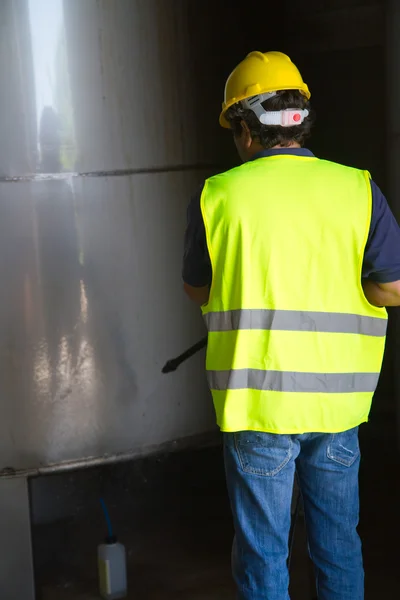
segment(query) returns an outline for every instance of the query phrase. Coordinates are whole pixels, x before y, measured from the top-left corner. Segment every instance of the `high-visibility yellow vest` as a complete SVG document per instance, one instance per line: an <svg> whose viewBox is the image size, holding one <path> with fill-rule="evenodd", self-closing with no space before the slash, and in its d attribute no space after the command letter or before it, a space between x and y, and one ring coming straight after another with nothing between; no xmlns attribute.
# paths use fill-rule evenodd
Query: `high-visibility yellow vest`
<svg viewBox="0 0 400 600"><path fill-rule="evenodd" d="M337 432L352 428L367 420L380 372L384 349L387 321L386 309L371 306L365 298L361 283L362 263L371 220L372 201L369 173L311 157L281 155L261 158L207 180L202 193L201 204L213 274L209 302L202 309L209 333L206 366L219 426L224 431L252 430L276 433Z"/></svg>

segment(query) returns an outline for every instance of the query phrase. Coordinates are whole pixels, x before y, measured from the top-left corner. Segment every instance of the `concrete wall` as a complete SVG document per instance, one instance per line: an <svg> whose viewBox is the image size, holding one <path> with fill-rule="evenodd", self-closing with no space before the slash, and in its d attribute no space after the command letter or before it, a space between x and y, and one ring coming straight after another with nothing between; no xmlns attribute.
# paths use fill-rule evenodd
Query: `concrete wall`
<svg viewBox="0 0 400 600"><path fill-rule="evenodd" d="M312 92L312 105L318 115L310 146L318 156L370 171L373 178L387 196L390 205L396 210L396 196L390 192L388 163L387 136L388 131L385 20L386 14L384 1L378 0L333 0L326 2L312 1L303 6L292 0L286 1L287 32L287 50L297 62ZM396 336L394 318L390 319L387 347L381 379L374 401L372 415L394 415L397 403L394 390L396 375L394 348Z"/></svg>
<svg viewBox="0 0 400 600"><path fill-rule="evenodd" d="M400 82L399 78L400 68L400 46L399 39L400 17L400 4L395 0L389 0L386 4L386 51L385 55L387 80L386 95L386 105L388 120L387 153L388 161L388 187L392 203L392 209L400 223L400 171L399 167L400 145ZM394 322L393 337L394 390L397 404L397 423L399 446L400 448L400 372L399 368L400 360L400 308L392 309L392 318Z"/></svg>

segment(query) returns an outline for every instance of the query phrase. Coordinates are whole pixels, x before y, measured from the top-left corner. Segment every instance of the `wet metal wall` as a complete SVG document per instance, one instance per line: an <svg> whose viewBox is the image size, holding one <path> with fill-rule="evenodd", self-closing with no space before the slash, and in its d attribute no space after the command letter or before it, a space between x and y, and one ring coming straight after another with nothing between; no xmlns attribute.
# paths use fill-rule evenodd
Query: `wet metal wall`
<svg viewBox="0 0 400 600"><path fill-rule="evenodd" d="M176 374L164 377L159 373L165 361L198 340L204 332L200 316L181 291L180 269L186 206L190 196L206 176L236 161L229 134L220 131L217 120L224 81L232 66L253 48L287 50L304 70L319 117L312 147L319 155L370 169L379 184L384 180L384 130L375 121L366 129L357 110L368 106L359 101L371 88L369 76L374 75L374 90L385 86L382 72L383 40L380 36L381 10L373 0L354 4L330 2L332 9L326 17L314 0L307 14L290 0L267 24L259 16L264 3L250 0L240 17L215 0L4 0L0 1L0 273L2 284L0 299L0 389L3 407L0 422L0 468L32 469L119 453L142 452L175 440L213 430L214 420L200 355L183 366ZM343 29L350 15L357 24L362 17L366 26ZM345 103L337 91L337 82L348 91ZM360 143L342 143L348 133ZM344 119L342 128L337 125L337 110ZM373 98L382 111L382 94ZM325 34L314 39L321 27Z"/></svg>
<svg viewBox="0 0 400 600"><path fill-rule="evenodd" d="M217 120L221 91L223 51L205 68L201 59L203 50L215 37L199 36L192 3L181 0L2 0L0 7L0 273L0 391L3 405L0 423L0 468L29 469L118 453L146 451L160 444L213 430L214 418L204 374L203 355L193 359L173 375L161 376L163 362L195 343L204 333L201 317L183 295L180 270L187 201L205 177L227 163L226 140L219 131ZM211 91L206 109L201 111L206 84ZM215 110L215 120L207 117ZM199 18L207 19L205 9Z"/></svg>

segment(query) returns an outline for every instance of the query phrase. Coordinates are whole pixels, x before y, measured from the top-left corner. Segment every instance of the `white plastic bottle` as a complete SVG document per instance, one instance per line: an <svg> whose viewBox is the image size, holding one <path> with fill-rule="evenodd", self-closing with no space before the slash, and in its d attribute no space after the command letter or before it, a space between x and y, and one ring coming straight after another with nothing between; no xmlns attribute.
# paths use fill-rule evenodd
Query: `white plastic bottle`
<svg viewBox="0 0 400 600"><path fill-rule="evenodd" d="M99 585L101 598L105 600L118 600L126 597L127 593L126 555L125 547L117 541L116 536L106 538L105 543L98 546L98 555Z"/></svg>

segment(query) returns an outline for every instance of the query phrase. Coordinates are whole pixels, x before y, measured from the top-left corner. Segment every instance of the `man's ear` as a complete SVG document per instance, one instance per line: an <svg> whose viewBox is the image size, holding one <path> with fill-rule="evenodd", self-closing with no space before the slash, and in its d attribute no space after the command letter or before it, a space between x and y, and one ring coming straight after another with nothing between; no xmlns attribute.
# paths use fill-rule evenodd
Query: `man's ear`
<svg viewBox="0 0 400 600"><path fill-rule="evenodd" d="M241 135L241 139L243 144L246 149L250 148L251 145L253 141L250 130L247 123L243 120L241 122L242 131Z"/></svg>

